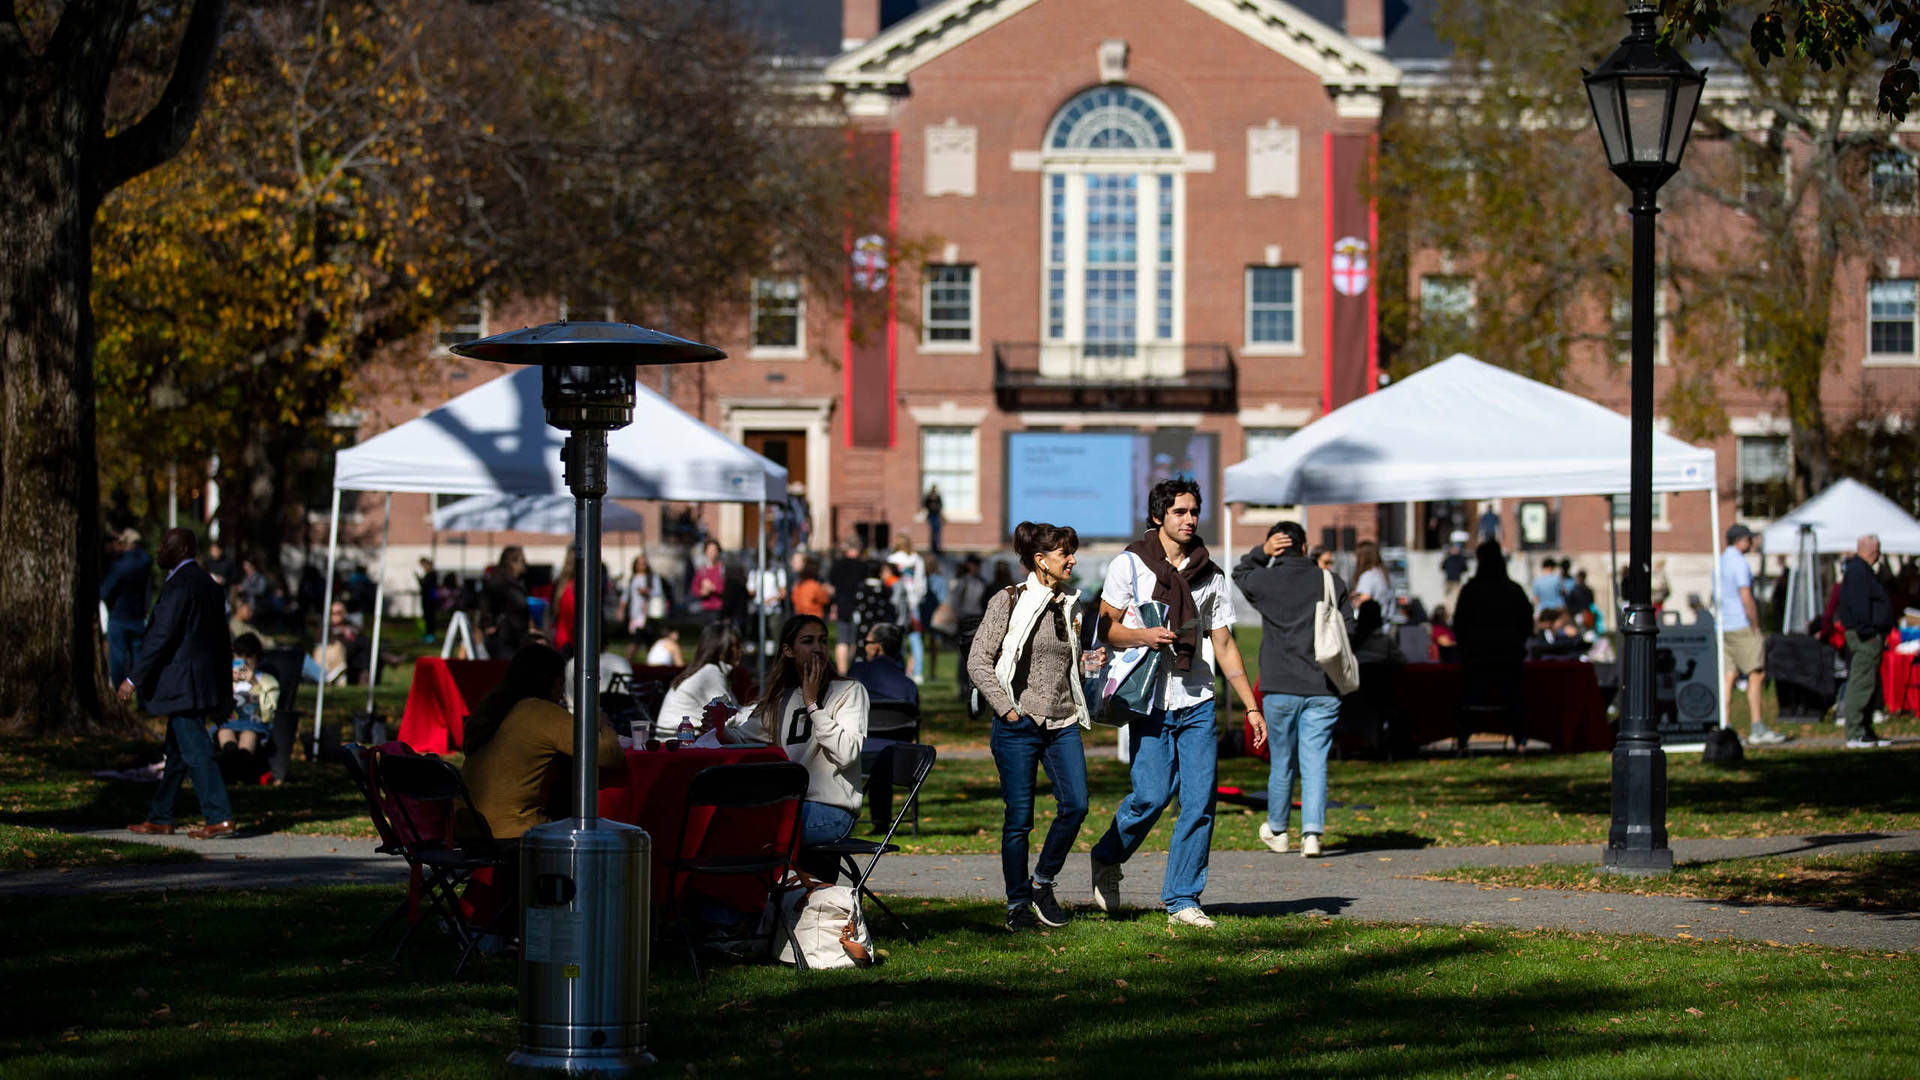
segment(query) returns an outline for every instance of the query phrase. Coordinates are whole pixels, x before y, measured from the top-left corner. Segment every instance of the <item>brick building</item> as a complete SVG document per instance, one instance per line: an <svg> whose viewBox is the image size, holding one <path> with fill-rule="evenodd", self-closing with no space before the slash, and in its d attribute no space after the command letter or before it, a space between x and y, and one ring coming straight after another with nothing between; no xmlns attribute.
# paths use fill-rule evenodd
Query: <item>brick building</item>
<svg viewBox="0 0 1920 1080"><path fill-rule="evenodd" d="M1446 62L1423 5L1361 0L991 0L774 4L787 69L813 81L852 126L855 166L886 172L888 218L865 224L848 275L855 301L878 311L876 333L849 335L848 297L811 295L775 267L743 286L751 317L721 344L732 358L699 374L673 373L675 403L786 465L807 490L817 547L859 528L926 535L919 508L930 484L944 495L947 549L999 549L1020 517L1048 515L1076 524L1091 541L1118 540L1137 526L1139 493L1153 476L1190 470L1212 496L1223 468L1271 444L1372 382L1378 370L1365 259L1379 244L1365 210L1350 229L1354 180L1340 148L1367 143L1393 94L1429 92ZM1839 413L1863 398L1910 400L1920 386L1913 286L1919 253L1856 260L1842 293L1861 315L1826 386ZM1733 422L1717 443L1723 521L1752 520L1771 503L1787 459L1778 403L1727 378L1723 393ZM1425 550L1484 507L1313 508L1307 526ZM1657 498L1655 552L1668 556L1677 596L1706 589L1708 495ZM1605 499L1549 500L1556 550L1572 552L1602 580L1612 531L1625 532ZM1570 364L1565 386L1624 413L1626 371L1600 348ZM395 498L395 567L430 545L423 497ZM552 319L551 306L527 300L513 310L477 311L448 322L464 334ZM746 545L751 513L719 507L707 519L728 546ZM1408 288L1441 294L1450 279L1437 256L1415 256ZM1236 506L1231 529L1242 540L1288 509ZM366 433L418 413L417 404L387 401L366 418ZM485 377L479 365L449 364L447 394ZM1520 528L1512 501L1497 506L1510 539ZM1359 330L1341 329L1345 302L1361 304ZM1227 510L1209 498L1210 535L1219 535ZM889 249L914 253L890 266Z"/></svg>

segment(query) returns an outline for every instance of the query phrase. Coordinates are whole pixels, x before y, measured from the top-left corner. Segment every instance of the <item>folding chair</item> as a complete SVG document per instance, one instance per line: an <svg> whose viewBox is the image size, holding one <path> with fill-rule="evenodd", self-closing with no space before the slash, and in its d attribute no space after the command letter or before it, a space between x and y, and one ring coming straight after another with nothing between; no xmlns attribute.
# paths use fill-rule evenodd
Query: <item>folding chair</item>
<svg viewBox="0 0 1920 1080"><path fill-rule="evenodd" d="M884 739L917 745L920 735L921 715L918 703L913 701L881 699L870 702L867 736L871 739ZM879 751L863 756L864 782L870 809L875 810L889 819L893 790L901 784L902 778L891 771L891 766ZM918 836L918 806L912 808L912 834Z"/></svg>
<svg viewBox="0 0 1920 1080"><path fill-rule="evenodd" d="M694 938L679 901L681 885L694 876L732 877L751 876L772 896L793 863L799 835L799 811L809 786L807 768L795 762L765 762L714 766L695 774L688 786L681 827L675 839L672 857L665 862L668 877L665 919L678 927L686 943L696 979L704 979ZM773 844L761 843L749 851L715 851L704 839L721 833L722 822L733 816L762 821L771 816L777 823ZM696 810L708 810L702 844L688 844ZM777 932L785 932L785 919L776 918Z"/></svg>
<svg viewBox="0 0 1920 1080"><path fill-rule="evenodd" d="M380 840L375 852L404 857L404 848L380 798L376 793L369 770L374 753L373 749L356 743L348 743L341 747L340 759L367 803L369 817ZM392 926L402 919L417 919L420 879L418 868L411 871L408 895L402 898L369 936L367 945L370 949Z"/></svg>
<svg viewBox="0 0 1920 1080"><path fill-rule="evenodd" d="M472 809L472 800L456 767L438 756L379 752L372 773L376 795L383 793L405 857L420 873L420 895L461 945L461 954L453 972L457 977L480 945L482 936L504 929L468 917L459 893L481 869L497 874L513 867L516 855L495 841L482 815ZM463 813L470 824L469 835L455 841L451 822L456 811Z"/></svg>
<svg viewBox="0 0 1920 1080"><path fill-rule="evenodd" d="M804 853L822 855L837 859L848 877L854 878L856 895L870 900L900 927L910 941L915 938L909 925L868 888L867 884L880 857L900 849L891 841L908 813L916 810L919 794L937 758L934 747L918 744L896 744L885 749L882 756L891 757L892 776L910 776L911 783L905 802L899 809L882 839L878 842L849 838L833 843L806 848ZM857 865L856 857L868 857L864 870Z"/></svg>

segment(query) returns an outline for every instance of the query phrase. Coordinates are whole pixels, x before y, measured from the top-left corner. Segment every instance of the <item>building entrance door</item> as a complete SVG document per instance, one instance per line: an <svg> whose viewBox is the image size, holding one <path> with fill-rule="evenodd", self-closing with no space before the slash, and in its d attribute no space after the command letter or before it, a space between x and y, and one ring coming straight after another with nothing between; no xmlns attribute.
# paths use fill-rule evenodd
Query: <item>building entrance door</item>
<svg viewBox="0 0 1920 1080"><path fill-rule="evenodd" d="M803 430L750 430L743 432L742 442L750 449L788 470L789 483L807 484L807 432ZM757 504L744 504L742 544L749 549L756 548L759 526L759 508ZM769 533L768 542L770 552L778 549L777 537ZM772 520L777 523L781 518L775 514Z"/></svg>

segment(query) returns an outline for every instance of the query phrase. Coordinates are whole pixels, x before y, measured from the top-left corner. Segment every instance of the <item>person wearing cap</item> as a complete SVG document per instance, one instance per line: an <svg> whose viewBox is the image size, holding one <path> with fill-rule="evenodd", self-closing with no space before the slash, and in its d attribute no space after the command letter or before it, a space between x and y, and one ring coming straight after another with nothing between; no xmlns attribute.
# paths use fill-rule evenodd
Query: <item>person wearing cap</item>
<svg viewBox="0 0 1920 1080"><path fill-rule="evenodd" d="M145 628L151 579L152 557L141 547L142 539L137 529L127 528L110 537L107 550L112 560L100 586L99 599L107 606L108 685L118 686L137 661Z"/></svg>
<svg viewBox="0 0 1920 1080"><path fill-rule="evenodd" d="M1748 743L1756 745L1769 745L1786 742L1788 737L1770 729L1763 720L1764 642L1753 591L1753 574L1746 557L1753 546L1753 533L1747 526L1736 523L1725 531L1726 547L1721 554L1718 566L1718 615L1723 633L1726 669L1724 684L1725 700L1730 701L1738 678L1745 674L1750 720Z"/></svg>

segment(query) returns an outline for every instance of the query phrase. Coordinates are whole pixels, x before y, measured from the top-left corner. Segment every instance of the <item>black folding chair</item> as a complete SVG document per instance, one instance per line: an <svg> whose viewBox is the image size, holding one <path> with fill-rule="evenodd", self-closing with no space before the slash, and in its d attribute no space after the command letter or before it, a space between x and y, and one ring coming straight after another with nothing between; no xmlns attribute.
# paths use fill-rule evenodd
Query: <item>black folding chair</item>
<svg viewBox="0 0 1920 1080"><path fill-rule="evenodd" d="M847 876L854 879L856 896L870 900L901 928L910 941L915 938L909 925L868 888L867 884L880 857L900 849L892 841L908 813L916 810L920 792L938 755L932 746L902 743L887 747L883 752L895 777L909 777L911 782L905 803L901 806L882 839L878 842L849 838L833 843L808 847L803 854L824 856L837 860ZM867 857L865 868L859 867L856 860L861 857Z"/></svg>
<svg viewBox="0 0 1920 1080"><path fill-rule="evenodd" d="M380 840L375 852L404 857L404 848L380 798L376 794L369 771L373 750L355 742L341 746L340 758L348 774L362 794L367 804L369 817ZM420 875L416 869L411 875L408 895L402 898L369 936L367 944L370 948L395 925L415 910L420 882Z"/></svg>
<svg viewBox="0 0 1920 1080"><path fill-rule="evenodd" d="M881 699L869 702L868 738L891 740L902 743L917 744L920 738L921 714L918 703L910 700ZM870 812L876 813L875 826L892 818L891 806L894 789L905 779L892 771L891 764L880 752L863 755L864 781ZM911 811L911 828L913 835L918 836L919 812L916 804Z"/></svg>
<svg viewBox="0 0 1920 1080"><path fill-rule="evenodd" d="M383 793L406 859L420 870L420 895L461 945L461 954L453 973L458 976L488 933L512 938L511 928L495 925L512 904L505 905L488 920L469 919L462 907L460 892L479 871L489 869L497 880L509 879L518 853L494 840L483 816L473 809L471 797L456 767L436 755L378 753L372 773L376 794ZM457 839L452 825L457 812L464 824Z"/></svg>
<svg viewBox="0 0 1920 1080"><path fill-rule="evenodd" d="M794 861L799 835L799 812L810 782L806 768L795 762L764 762L714 766L697 773L689 783L681 827L675 839L672 857L665 864L668 876L665 920L678 927L686 943L696 979L704 979L693 932L679 901L680 887L694 876L730 877L751 876L773 896ZM725 818L746 817L750 836L755 825L775 821L773 842L760 844L751 850L712 850L713 844L703 842L689 851L690 824L699 808L713 812L705 827L705 837L725 833L719 828ZM784 917L775 919L775 933L787 932Z"/></svg>

